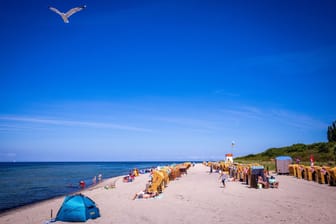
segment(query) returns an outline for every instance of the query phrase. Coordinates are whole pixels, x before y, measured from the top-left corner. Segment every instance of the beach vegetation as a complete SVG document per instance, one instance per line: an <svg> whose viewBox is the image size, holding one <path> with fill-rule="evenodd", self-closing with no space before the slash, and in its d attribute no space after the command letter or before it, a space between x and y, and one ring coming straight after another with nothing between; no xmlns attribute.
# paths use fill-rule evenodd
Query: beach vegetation
<svg viewBox="0 0 336 224"><path fill-rule="evenodd" d="M331 142L336 142L336 121L334 121L329 127L328 125L327 135L328 141Z"/></svg>
<svg viewBox="0 0 336 224"><path fill-rule="evenodd" d="M270 148L260 153L254 154L249 154L245 156L235 158L235 162L246 163L258 163L265 166L274 167L274 161L277 156L291 156L294 162L298 159L302 164L306 165L310 165L310 158L313 154L316 165L321 165L336 166L336 120L328 127L327 134L328 142L321 142L310 144L304 144L300 143L282 147L276 148Z"/></svg>
<svg viewBox="0 0 336 224"><path fill-rule="evenodd" d="M300 159L300 163L308 165L310 164L310 156L313 155L316 165L327 165L332 166L336 165L336 142L318 142L320 143L306 144L295 144L288 146L277 148L270 148L261 153L253 154L248 154L250 155L235 158L235 162L246 163L258 163L265 166L269 166L271 170L274 166L274 161L277 156L291 156L294 163L296 159Z"/></svg>

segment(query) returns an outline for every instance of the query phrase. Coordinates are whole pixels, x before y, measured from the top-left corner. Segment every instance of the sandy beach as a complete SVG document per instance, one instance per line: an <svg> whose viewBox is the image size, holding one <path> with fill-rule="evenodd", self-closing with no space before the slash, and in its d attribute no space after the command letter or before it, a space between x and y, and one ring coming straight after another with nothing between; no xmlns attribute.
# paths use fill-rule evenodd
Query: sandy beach
<svg viewBox="0 0 336 224"><path fill-rule="evenodd" d="M240 182L228 182L226 188L222 188L218 178L218 173L209 174L209 168L201 164L197 164L188 170L188 174L183 176L177 180L170 182L168 186L158 198L132 200L134 194L144 189L149 178L148 174L139 175L133 182L124 183L120 177L110 179L92 188L84 190L82 193L95 201L101 213L101 217L94 220L88 220L87 223L100 223L104 224L117 223L223 223L314 223L335 223L336 215L334 208L336 201L336 188L304 180L299 180L291 176L276 176L280 183L279 189L252 189ZM5 224L22 223L29 224L44 223L50 218L51 208L54 218L64 199L61 197L6 212L0 215L0 223ZM116 188L105 189L104 186L116 182Z"/></svg>

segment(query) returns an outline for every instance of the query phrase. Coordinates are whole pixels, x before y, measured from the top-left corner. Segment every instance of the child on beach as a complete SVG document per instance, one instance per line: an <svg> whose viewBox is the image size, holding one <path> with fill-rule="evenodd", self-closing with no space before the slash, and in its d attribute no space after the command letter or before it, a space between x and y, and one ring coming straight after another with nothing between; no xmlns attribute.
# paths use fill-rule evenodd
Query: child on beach
<svg viewBox="0 0 336 224"><path fill-rule="evenodd" d="M227 175L224 171L220 171L219 175L220 173L219 180L221 180L221 181L224 189L226 187L226 183Z"/></svg>
<svg viewBox="0 0 336 224"><path fill-rule="evenodd" d="M86 185L84 181L82 179L79 183L79 187L83 189L84 189Z"/></svg>
<svg viewBox="0 0 336 224"><path fill-rule="evenodd" d="M271 176L268 181L269 181L269 185L274 188L278 188L279 186L279 181L276 180L274 176Z"/></svg>

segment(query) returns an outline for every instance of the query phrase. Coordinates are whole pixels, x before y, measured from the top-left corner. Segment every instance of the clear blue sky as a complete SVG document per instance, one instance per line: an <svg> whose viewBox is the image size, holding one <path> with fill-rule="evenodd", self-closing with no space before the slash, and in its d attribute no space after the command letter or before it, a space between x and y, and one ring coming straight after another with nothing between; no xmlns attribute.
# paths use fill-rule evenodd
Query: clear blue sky
<svg viewBox="0 0 336 224"><path fill-rule="evenodd" d="M235 155L243 155L260 152L272 147L279 147L299 143L325 142L327 128L336 118L336 1L312 0L256 0L252 1L224 0L185 1L181 0L70 0L12 0L0 2L0 161L62 161L179 160L212 160L223 159L225 153L231 152ZM48 9L49 4L63 11L85 4L88 8L71 16L69 25L62 22L62 18ZM231 141L237 143L232 149Z"/></svg>

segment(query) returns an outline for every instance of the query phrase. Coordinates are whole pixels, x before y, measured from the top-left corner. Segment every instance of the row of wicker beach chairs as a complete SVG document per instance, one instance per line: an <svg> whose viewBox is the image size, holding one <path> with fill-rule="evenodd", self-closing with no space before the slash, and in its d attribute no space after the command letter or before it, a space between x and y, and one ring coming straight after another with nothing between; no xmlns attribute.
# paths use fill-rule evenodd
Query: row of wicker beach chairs
<svg viewBox="0 0 336 224"><path fill-rule="evenodd" d="M226 172L233 181L239 181L245 183L251 187L252 188L257 188L257 182L258 176L262 176L262 177L266 176L267 172L268 171L264 169L264 167L257 163L246 164L242 164L229 162L224 162L220 161L222 162L203 162L203 165L207 166L212 168L209 170L221 171Z"/></svg>
<svg viewBox="0 0 336 224"><path fill-rule="evenodd" d="M313 181L322 184L327 184L331 186L336 186L336 167L320 166L308 166L297 164L290 164L289 167L289 174L299 179L303 179L309 181Z"/></svg>
<svg viewBox="0 0 336 224"><path fill-rule="evenodd" d="M288 164L289 171L289 175L293 176L299 179L303 179L309 181L313 181L322 184L327 184L331 186L336 186L336 167L320 166L308 166L297 164ZM248 184L254 184L253 172L254 168L258 168L262 166L256 163L252 164L239 164L235 163L215 162L203 162L204 165L211 167L216 170L221 170L229 173L235 180L239 180ZM264 173L268 171L264 171Z"/></svg>
<svg viewBox="0 0 336 224"><path fill-rule="evenodd" d="M171 166L158 167L158 168L152 170L151 175L152 177L150 183L148 187L146 187L145 193L148 194L157 195L161 194L168 185L169 182L181 177L183 174L187 174L187 170L191 167L192 164L190 162L186 162L186 163L179 164Z"/></svg>

